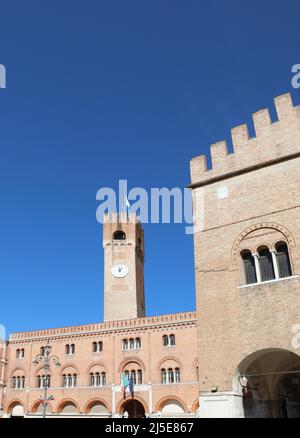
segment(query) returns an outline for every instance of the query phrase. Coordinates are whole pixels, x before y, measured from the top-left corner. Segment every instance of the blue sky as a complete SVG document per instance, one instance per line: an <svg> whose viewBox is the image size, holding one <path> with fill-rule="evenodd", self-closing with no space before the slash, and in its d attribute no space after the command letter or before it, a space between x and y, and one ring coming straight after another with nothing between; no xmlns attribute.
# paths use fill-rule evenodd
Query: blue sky
<svg viewBox="0 0 300 438"><path fill-rule="evenodd" d="M286 92L293 92L294 102L300 104L299 91L291 88L291 66L300 62L299 22L300 6L298 1L202 1L154 0L150 1L54 0L50 2L2 0L0 19L0 62L7 68L7 89L0 89L0 168L1 200L0 233L0 323L5 325L8 332L95 322L103 319L103 259L101 226L96 220L96 191L102 187L117 187L119 179L127 179L129 187L185 187L189 182L189 162L192 157L207 152L211 143L229 138L230 127L246 122L251 126L251 113L268 106L274 118L273 97ZM145 228L146 246L145 278L147 315L195 309L192 237L184 234L184 225L146 224Z"/></svg>

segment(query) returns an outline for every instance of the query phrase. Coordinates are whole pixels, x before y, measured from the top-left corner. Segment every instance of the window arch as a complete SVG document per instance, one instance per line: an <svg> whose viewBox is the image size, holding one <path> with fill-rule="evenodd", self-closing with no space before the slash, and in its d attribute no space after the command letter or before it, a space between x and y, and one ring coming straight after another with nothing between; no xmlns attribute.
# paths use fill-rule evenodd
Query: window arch
<svg viewBox="0 0 300 438"><path fill-rule="evenodd" d="M25 388L25 377L23 373L19 371L14 374L11 380L11 387L14 389L19 389L21 390Z"/></svg>
<svg viewBox="0 0 300 438"><path fill-rule="evenodd" d="M259 264L261 279L262 283L264 281L269 281L275 279L275 274L272 255L268 247L264 246L263 246L258 249L259 260Z"/></svg>
<svg viewBox="0 0 300 438"><path fill-rule="evenodd" d="M90 375L90 386L97 387L107 386L106 385L106 374L103 370L101 373L98 371L96 372L91 372Z"/></svg>
<svg viewBox="0 0 300 438"><path fill-rule="evenodd" d="M174 346L176 345L176 341L175 336L174 334L169 334L171 335L163 335L162 340L163 338L163 346Z"/></svg>
<svg viewBox="0 0 300 438"><path fill-rule="evenodd" d="M65 354L70 355L76 354L75 353L75 344L66 344L65 349Z"/></svg>
<svg viewBox="0 0 300 438"><path fill-rule="evenodd" d="M126 351L127 350L133 350L140 349L142 346L142 342L140 337L136 338L124 339L122 341L122 349Z"/></svg>
<svg viewBox="0 0 300 438"><path fill-rule="evenodd" d="M66 374L64 374L62 375L63 379L63 387L69 388L78 386L77 385L77 374L75 373L72 374L70 373Z"/></svg>
<svg viewBox="0 0 300 438"><path fill-rule="evenodd" d="M252 255L251 251L247 250L243 250L245 251L242 251L241 256L243 263L244 273L245 283L248 284L252 284L257 282L257 278L255 264L254 256Z"/></svg>
<svg viewBox="0 0 300 438"><path fill-rule="evenodd" d="M118 230L114 232L113 236L113 240L126 240L126 236L125 232L121 230Z"/></svg>
<svg viewBox="0 0 300 438"><path fill-rule="evenodd" d="M128 380L132 379L133 383L139 385L143 384L144 376L143 369L143 365L136 361L128 361L122 368L122 373L124 373Z"/></svg>
<svg viewBox="0 0 300 438"><path fill-rule="evenodd" d="M101 341L97 341L99 342L93 342L92 345L92 350L94 353L98 353L102 351L103 351L103 342Z"/></svg>
<svg viewBox="0 0 300 438"><path fill-rule="evenodd" d="M162 368L161 371L161 383L164 384L176 384L180 383L181 375L180 368L178 367L175 368L171 367L166 368Z"/></svg>
<svg viewBox="0 0 300 438"><path fill-rule="evenodd" d="M41 375L42 374L38 374L37 377L37 388L41 388L39 389L45 388L46 381L46 377L45 374ZM47 385L48 389L50 387L51 379L49 375L47 377Z"/></svg>
<svg viewBox="0 0 300 438"><path fill-rule="evenodd" d="M278 266L279 276L281 278L288 277L292 275L292 272L290 260L288 248L286 243L284 242L277 242L275 246Z"/></svg>

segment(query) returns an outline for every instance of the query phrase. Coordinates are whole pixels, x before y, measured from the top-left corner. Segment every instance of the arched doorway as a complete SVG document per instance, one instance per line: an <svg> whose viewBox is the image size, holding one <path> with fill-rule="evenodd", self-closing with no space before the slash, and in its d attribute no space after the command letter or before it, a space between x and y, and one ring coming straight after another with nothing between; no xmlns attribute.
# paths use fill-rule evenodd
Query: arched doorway
<svg viewBox="0 0 300 438"><path fill-rule="evenodd" d="M126 413L128 413L128 418L144 418L145 416L145 410L143 405L140 401L133 399L134 400L129 400L125 402L122 406L122 411L121 409L122 414L127 416Z"/></svg>
<svg viewBox="0 0 300 438"><path fill-rule="evenodd" d="M24 408L22 404L17 402L16 402L12 404L9 409L10 415L13 418L23 418L24 416Z"/></svg>
<svg viewBox="0 0 300 438"><path fill-rule="evenodd" d="M238 378L239 388L243 394L244 417L283 418L300 418L300 357L294 353L283 349L266 349L254 353L244 359L239 366L238 371L239 375Z"/></svg>

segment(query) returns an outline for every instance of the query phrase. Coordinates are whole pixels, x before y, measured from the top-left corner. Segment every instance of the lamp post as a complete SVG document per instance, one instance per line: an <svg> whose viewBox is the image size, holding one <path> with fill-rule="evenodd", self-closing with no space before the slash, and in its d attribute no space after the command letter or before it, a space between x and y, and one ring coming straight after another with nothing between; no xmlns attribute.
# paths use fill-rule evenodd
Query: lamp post
<svg viewBox="0 0 300 438"><path fill-rule="evenodd" d="M44 364L45 376L43 382L44 393L43 404L43 418L46 418L46 412L47 408L48 400L52 399L52 395L48 399L48 382L49 372L51 364L58 366L60 366L59 358L55 355L50 355L51 353L52 348L49 344L44 347L44 354L38 354L33 362L35 365L42 363Z"/></svg>

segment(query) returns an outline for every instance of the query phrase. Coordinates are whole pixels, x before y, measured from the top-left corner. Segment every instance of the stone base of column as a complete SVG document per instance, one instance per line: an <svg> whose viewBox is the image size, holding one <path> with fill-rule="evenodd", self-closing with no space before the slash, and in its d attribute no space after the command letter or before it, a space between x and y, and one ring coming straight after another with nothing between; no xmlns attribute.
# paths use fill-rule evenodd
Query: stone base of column
<svg viewBox="0 0 300 438"><path fill-rule="evenodd" d="M206 392L200 393L199 402L199 414L200 418L244 418L243 399L242 395L233 391L231 392L224 392L208 393Z"/></svg>

